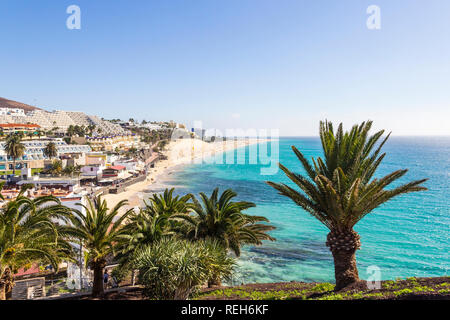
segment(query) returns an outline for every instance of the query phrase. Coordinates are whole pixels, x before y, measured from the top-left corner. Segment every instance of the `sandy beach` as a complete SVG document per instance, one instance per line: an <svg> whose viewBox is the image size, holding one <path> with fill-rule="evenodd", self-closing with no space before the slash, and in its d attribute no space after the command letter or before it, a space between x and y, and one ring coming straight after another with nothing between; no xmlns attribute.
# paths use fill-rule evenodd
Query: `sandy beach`
<svg viewBox="0 0 450 320"><path fill-rule="evenodd" d="M151 185L158 181L158 177L163 177L172 168L182 165L201 163L215 156L220 155L224 152L254 144L265 142L268 140L252 138L250 139L235 140L229 141L224 141L208 143L198 139L184 139L172 141L165 147L163 154L167 156L167 159L158 161L155 165L155 167L150 169L145 181L140 182L127 187L124 192L117 194L108 194L104 196L110 208L114 207L121 200L128 200L129 207L139 206L142 201L142 197L141 193L147 189Z"/></svg>

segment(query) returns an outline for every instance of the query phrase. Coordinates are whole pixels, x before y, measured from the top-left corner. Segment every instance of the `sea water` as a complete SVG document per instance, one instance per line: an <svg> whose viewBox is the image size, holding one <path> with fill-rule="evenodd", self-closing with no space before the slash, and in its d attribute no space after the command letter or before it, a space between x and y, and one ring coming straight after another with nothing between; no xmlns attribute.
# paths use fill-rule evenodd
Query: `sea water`
<svg viewBox="0 0 450 320"><path fill-rule="evenodd" d="M387 154L377 173L378 177L403 168L409 169L408 173L400 179L399 183L425 178L430 179L424 184L429 191L406 194L392 200L376 209L357 224L354 229L361 235L362 248L357 253L357 261L360 277L366 280L369 276L368 267L374 266L380 269L382 279L391 279L415 276L426 277L447 275L450 264L450 137L394 137L389 140L383 149ZM203 164L189 165L179 168L166 177L163 182L164 186L175 187L178 194L203 192L210 194L214 187L219 187L221 191L231 188L238 193L237 199L254 202L257 206L248 210L248 214L261 215L267 217L276 228L271 235L277 239L273 242L266 241L260 246L245 246L239 259L236 274L233 279L233 283L295 281L334 281L334 268L331 254L325 243L328 230L316 219L265 183L267 180L291 184L282 171L270 176L261 175L261 165L249 164L247 151L247 164ZM305 173L290 146L296 146L308 158L322 156L321 144L319 138L280 138L279 143L279 161L291 170L298 173Z"/></svg>

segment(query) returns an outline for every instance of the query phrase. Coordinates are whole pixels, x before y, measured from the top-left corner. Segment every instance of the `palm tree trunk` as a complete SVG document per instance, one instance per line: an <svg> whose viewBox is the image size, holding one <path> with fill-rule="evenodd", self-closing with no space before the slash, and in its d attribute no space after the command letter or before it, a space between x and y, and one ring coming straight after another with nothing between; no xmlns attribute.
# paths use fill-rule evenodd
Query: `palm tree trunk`
<svg viewBox="0 0 450 320"><path fill-rule="evenodd" d="M16 161L15 157L14 159L13 157L13 176L15 176Z"/></svg>
<svg viewBox="0 0 450 320"><path fill-rule="evenodd" d="M0 301L2 300L6 300L6 284L5 284L1 282L0 283Z"/></svg>
<svg viewBox="0 0 450 320"><path fill-rule="evenodd" d="M100 261L92 263L93 270L94 272L94 276L92 292L92 296L95 297L99 297L103 296L104 292L103 275L103 270L106 266L106 262L103 260Z"/></svg>
<svg viewBox="0 0 450 320"><path fill-rule="evenodd" d="M335 290L337 291L342 289L353 283L359 282L359 277L356 262L356 250L350 251L340 250L332 252L334 260L335 270L335 275L336 285Z"/></svg>
<svg viewBox="0 0 450 320"><path fill-rule="evenodd" d="M361 247L360 236L353 230L343 232L333 231L328 234L326 245L329 247L334 259L336 285L335 290L337 291L359 281L359 277L356 262L356 251Z"/></svg>
<svg viewBox="0 0 450 320"><path fill-rule="evenodd" d="M13 284L13 279L9 268L6 268L0 275L0 300L6 300L8 296L10 298L11 296Z"/></svg>
<svg viewBox="0 0 450 320"><path fill-rule="evenodd" d="M215 286L221 286L221 281L220 276L214 275L209 279L208 280L208 288L211 288Z"/></svg>
<svg viewBox="0 0 450 320"><path fill-rule="evenodd" d="M173 299L176 300L187 300L189 297L192 291L192 288L188 287L183 287L185 286L181 285L175 291Z"/></svg>

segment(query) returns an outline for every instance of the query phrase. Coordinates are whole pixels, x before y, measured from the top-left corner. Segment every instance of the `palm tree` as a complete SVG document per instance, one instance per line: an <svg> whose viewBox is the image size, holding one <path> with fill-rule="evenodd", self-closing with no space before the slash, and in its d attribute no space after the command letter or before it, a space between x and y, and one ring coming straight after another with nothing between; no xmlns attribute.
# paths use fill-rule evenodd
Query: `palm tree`
<svg viewBox="0 0 450 320"><path fill-rule="evenodd" d="M219 241L222 246L226 249L230 249L234 252L236 256L240 256L241 246L245 244L261 245L263 240L276 240L266 233L275 228L271 225L259 223L260 222L269 222L266 217L248 215L243 213L244 210L255 207L255 204L250 202L236 202L230 201L238 195L230 189L224 191L219 198L219 189L215 188L210 197L203 193L200 193L202 204L197 200L195 196L191 195L193 203L190 207L194 215L180 214L173 216L182 220L186 223L187 231L187 237L193 239L211 239Z"/></svg>
<svg viewBox="0 0 450 320"><path fill-rule="evenodd" d="M187 214L190 206L187 202L191 197L190 195L173 197L174 188L166 189L163 194L155 194L149 198L149 202L144 201L145 205L138 213L131 213L129 219L129 223L127 224L124 238L128 239L123 252L132 251L139 247L152 244L166 237L174 236L180 230L178 220L174 215L181 214Z"/></svg>
<svg viewBox="0 0 450 320"><path fill-rule="evenodd" d="M88 125L87 128L87 133L89 136L93 136L92 135L96 127L96 125L95 125L91 124L93 125Z"/></svg>
<svg viewBox="0 0 450 320"><path fill-rule="evenodd" d="M120 209L127 204L126 200L120 201L113 209L109 210L106 201L101 199L100 195L93 200L88 198L88 205L78 204L84 208L85 213L75 209L73 211L73 215L71 220L72 224L62 228L64 235L74 239L80 239L87 251L87 260L94 272L92 296L97 297L103 295L104 291L103 284L103 270L106 265L106 256L116 253L116 247L120 246L121 241L123 241L123 223L133 209L127 210L124 214L120 216Z"/></svg>
<svg viewBox="0 0 450 320"><path fill-rule="evenodd" d="M16 272L20 268L29 266L33 263L50 264L57 270L59 264L63 259L70 260L72 255L72 249L69 243L61 239L58 226L53 221L53 219L65 217L69 214L69 210L61 204L59 200L52 196L39 197L35 199L31 199L23 196L24 188L15 200L10 201L0 209L0 300L5 300L10 293L14 284L12 274ZM0 190L4 186L1 183Z"/></svg>
<svg viewBox="0 0 450 320"><path fill-rule="evenodd" d="M5 145L4 149L8 156L13 158L13 175L15 175L16 164L16 160L24 155L25 151L25 147L23 143L21 142L22 138L21 134L12 133L7 136Z"/></svg>
<svg viewBox="0 0 450 320"><path fill-rule="evenodd" d="M73 177L74 172L75 174L76 168L76 167L72 165L67 165L63 170L62 169L63 173L69 176Z"/></svg>
<svg viewBox="0 0 450 320"><path fill-rule="evenodd" d="M140 209L139 213L132 213L129 218L130 222L127 224L124 238L129 240L125 243L125 248L124 252L131 252L142 246L149 245L160 240L165 237L169 237L175 234L175 232L171 227L169 220L170 219L168 215L162 214L162 215L157 212L153 214L146 210Z"/></svg>
<svg viewBox="0 0 450 320"><path fill-rule="evenodd" d="M177 214L183 214L188 212L190 207L188 202L191 198L190 194L183 196L172 196L175 190L174 188L168 189L166 188L163 194L154 194L150 197L148 202L144 201L145 206L144 210L148 215L171 216Z"/></svg>
<svg viewBox="0 0 450 320"><path fill-rule="evenodd" d="M49 142L46 146L43 151L44 156L48 157L50 159L54 158L58 155L58 151L55 143L53 142Z"/></svg>
<svg viewBox="0 0 450 320"><path fill-rule="evenodd" d="M287 185L273 182L266 182L277 190L280 194L290 198L299 206L323 223L330 231L328 235L326 244L330 249L334 259L336 286L337 291L359 280L355 254L360 247L360 237L353 229L356 223L373 210L396 196L406 193L427 190L421 185L426 179L414 181L388 190L386 187L403 176L408 170L398 170L380 178L372 178L386 154L380 154L382 148L389 136L385 137L380 144L376 145L384 133L384 129L371 136L368 135L372 125L372 120L353 126L352 131L344 133L342 123L334 133L332 122L320 122L320 136L325 159L320 158L312 159L312 165L296 147L291 147L306 171L306 176L292 172L281 164L280 168L295 185L300 188L301 192Z"/></svg>
<svg viewBox="0 0 450 320"><path fill-rule="evenodd" d="M67 165L62 171L66 174L71 176L72 178L74 175L79 176L81 173L81 165L75 165L77 166L71 165Z"/></svg>
<svg viewBox="0 0 450 320"><path fill-rule="evenodd" d="M68 137L72 137L75 133L75 127L73 125L69 125L68 130L67 128L66 134Z"/></svg>
<svg viewBox="0 0 450 320"><path fill-rule="evenodd" d="M120 252L116 257L120 262L122 270L128 270L132 269L131 262L137 251L145 246L150 245L165 238L176 236L180 231L180 227L181 223L172 217L178 214L186 214L189 209L188 201L191 195L179 196L173 196L174 188L166 189L163 194L154 194L150 197L148 202L144 201L145 205L138 213L132 212L129 218L129 223L123 228L123 240L121 243ZM132 273L132 277L134 280L134 269Z"/></svg>
<svg viewBox="0 0 450 320"><path fill-rule="evenodd" d="M63 171L63 167L62 162L61 160L54 160L52 163L50 170L51 174L57 175L59 174Z"/></svg>
<svg viewBox="0 0 450 320"><path fill-rule="evenodd" d="M132 212L129 218L129 222L123 229L123 239L120 243L119 253L115 256L120 265L119 267L122 272L132 273L132 283L134 283L135 273L132 263L136 253L137 252L146 246L151 245L163 239L172 237L177 234L170 224L170 219L168 215L161 215L158 213L152 214L145 210L141 209L138 213Z"/></svg>

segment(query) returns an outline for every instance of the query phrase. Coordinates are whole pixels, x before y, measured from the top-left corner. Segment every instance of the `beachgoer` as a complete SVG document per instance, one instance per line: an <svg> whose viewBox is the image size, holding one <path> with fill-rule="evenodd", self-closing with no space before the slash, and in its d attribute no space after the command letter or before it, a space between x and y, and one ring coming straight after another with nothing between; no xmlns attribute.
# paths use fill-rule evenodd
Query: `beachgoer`
<svg viewBox="0 0 450 320"><path fill-rule="evenodd" d="M107 288L107 286L109 278L108 270L106 268L103 276L104 289L106 290Z"/></svg>

